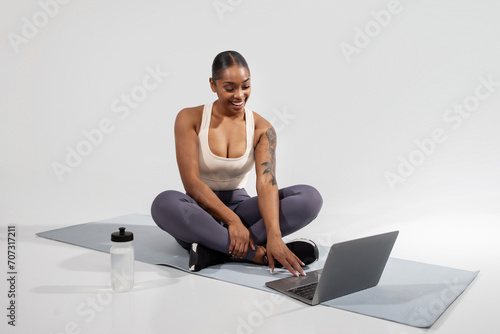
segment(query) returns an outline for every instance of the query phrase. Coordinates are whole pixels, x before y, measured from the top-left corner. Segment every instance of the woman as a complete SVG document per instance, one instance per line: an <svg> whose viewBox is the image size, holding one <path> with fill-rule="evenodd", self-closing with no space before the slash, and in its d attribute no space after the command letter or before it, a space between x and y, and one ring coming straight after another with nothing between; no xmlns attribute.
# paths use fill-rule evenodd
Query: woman
<svg viewBox="0 0 500 334"><path fill-rule="evenodd" d="M182 110L178 113L175 123L175 139L177 163L186 194L176 191L166 191L158 195L152 205L152 217L158 226L173 236L181 246L190 250L189 270L198 271L210 265L221 263L232 258L238 258L269 266L271 273L276 266L283 266L296 276L305 274L302 267L318 258L317 246L311 241L300 239L285 245L281 237L299 230L312 221L318 214L322 205L321 195L312 186L300 185L278 189L275 172L276 134L271 124L257 113L245 108L251 92L250 71L245 59L236 51L226 51L217 55L212 66L212 76L209 80L212 91L217 94L218 99L212 103ZM257 197L250 197L244 189L248 175L255 165Z"/></svg>

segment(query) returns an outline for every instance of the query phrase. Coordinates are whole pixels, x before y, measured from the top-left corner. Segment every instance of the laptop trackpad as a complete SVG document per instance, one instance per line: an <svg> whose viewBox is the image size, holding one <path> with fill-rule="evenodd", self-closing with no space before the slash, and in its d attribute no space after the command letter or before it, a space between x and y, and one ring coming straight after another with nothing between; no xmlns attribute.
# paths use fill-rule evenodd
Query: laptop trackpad
<svg viewBox="0 0 500 334"><path fill-rule="evenodd" d="M293 277L289 277L265 283L266 285L274 289L284 292L288 292L294 294L295 291L302 289L303 286L310 286L319 282L319 278L322 271L322 269L314 271L308 272L306 276Z"/></svg>

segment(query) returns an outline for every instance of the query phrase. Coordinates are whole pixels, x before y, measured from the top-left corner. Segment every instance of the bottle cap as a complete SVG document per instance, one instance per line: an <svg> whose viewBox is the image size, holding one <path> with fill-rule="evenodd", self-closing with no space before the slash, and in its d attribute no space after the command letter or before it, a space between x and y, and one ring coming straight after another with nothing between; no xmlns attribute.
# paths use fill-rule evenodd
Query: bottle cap
<svg viewBox="0 0 500 334"><path fill-rule="evenodd" d="M119 231L111 233L111 241L116 242L125 242L132 241L133 239L133 233L128 231L125 231L126 228L125 227L121 227L120 226Z"/></svg>

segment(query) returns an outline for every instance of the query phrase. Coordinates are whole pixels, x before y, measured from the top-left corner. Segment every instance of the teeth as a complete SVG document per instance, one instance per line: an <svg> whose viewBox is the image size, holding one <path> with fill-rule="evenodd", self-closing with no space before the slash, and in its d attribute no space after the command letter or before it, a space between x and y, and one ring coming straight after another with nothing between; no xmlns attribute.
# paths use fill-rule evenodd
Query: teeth
<svg viewBox="0 0 500 334"><path fill-rule="evenodd" d="M238 106L242 105L244 101L239 102L241 103L237 103L231 102L232 104Z"/></svg>

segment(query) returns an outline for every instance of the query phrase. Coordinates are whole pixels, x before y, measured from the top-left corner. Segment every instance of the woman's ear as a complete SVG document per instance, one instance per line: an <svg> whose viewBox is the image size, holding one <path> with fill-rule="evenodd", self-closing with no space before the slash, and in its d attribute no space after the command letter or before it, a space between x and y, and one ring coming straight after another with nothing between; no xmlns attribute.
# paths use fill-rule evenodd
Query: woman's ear
<svg viewBox="0 0 500 334"><path fill-rule="evenodd" d="M214 80L210 77L209 80L210 85L213 92L216 93L216 85Z"/></svg>

